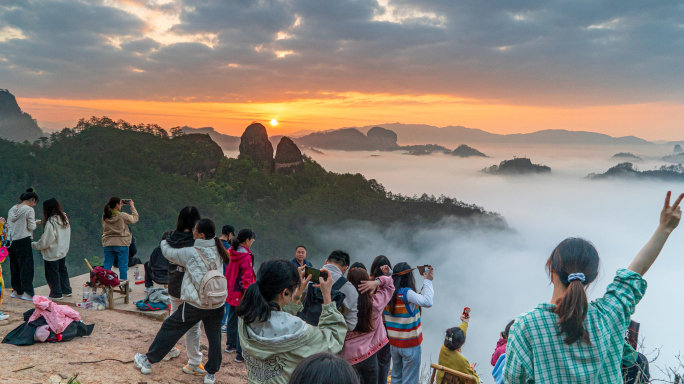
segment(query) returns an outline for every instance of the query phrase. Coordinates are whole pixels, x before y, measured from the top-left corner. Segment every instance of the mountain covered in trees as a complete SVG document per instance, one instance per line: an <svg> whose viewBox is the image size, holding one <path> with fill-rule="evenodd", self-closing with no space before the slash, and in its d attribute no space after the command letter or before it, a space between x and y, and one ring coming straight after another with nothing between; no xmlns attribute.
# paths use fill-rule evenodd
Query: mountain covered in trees
<svg viewBox="0 0 684 384"><path fill-rule="evenodd" d="M653 170L641 171L628 161L617 165L611 168L603 174L597 174L593 173L588 175L587 178L597 180L615 178L640 179L647 179L669 181L675 181L684 182L684 168L681 164L673 165L663 165L658 168Z"/></svg>
<svg viewBox="0 0 684 384"><path fill-rule="evenodd" d="M481 152L473 148L468 146L469 145L462 144L454 150L454 151L450 153L455 156L462 157L488 157L488 156Z"/></svg>
<svg viewBox="0 0 684 384"><path fill-rule="evenodd" d="M442 196L407 197L387 191L382 185L359 174L340 174L329 172L307 156L299 158L291 143L285 141L281 154L276 150L274 162L285 166L286 172L275 171L267 158L256 165L247 151L236 158L226 158L221 149L207 134L185 134L180 127L167 131L156 125L133 125L103 117L80 121L74 129L66 129L31 144L0 140L0 149L5 155L4 187L1 191L1 212L7 212L26 188L33 185L42 201L52 197L60 201L72 224L71 248L67 260L72 275L86 272L83 257L98 263L102 261L100 220L105 203L113 196L133 199L140 214L140 222L130 225L142 260L146 259L164 231L174 228L178 212L186 205L196 205L203 215L215 221L218 228L226 224L252 228L259 235L253 249L258 262L273 257L290 257L295 245L306 244L312 259L319 259L329 251L315 242L318 225L339 223L350 220L362 220L385 226L398 222L415 224L434 222L446 217L477 218L496 227L506 228L503 219L479 207ZM37 262L36 284L42 281L42 262ZM36 207L37 218L43 216L40 202ZM33 237L41 236L38 229ZM36 262L41 256L35 253Z"/></svg>
<svg viewBox="0 0 684 384"><path fill-rule="evenodd" d="M551 168L544 165L533 164L529 158L517 158L502 161L498 166L496 165L483 169L482 172L492 174L507 174L511 175L526 174L532 174L551 173Z"/></svg>
<svg viewBox="0 0 684 384"><path fill-rule="evenodd" d="M17 102L15 96L5 89L0 89L0 138L13 141L20 142L27 141L32 142L45 135L39 127L34 119L27 113L22 111Z"/></svg>
<svg viewBox="0 0 684 384"><path fill-rule="evenodd" d="M630 152L621 152L612 156L611 160L617 160L625 162L643 162L643 160L641 157L637 156Z"/></svg>

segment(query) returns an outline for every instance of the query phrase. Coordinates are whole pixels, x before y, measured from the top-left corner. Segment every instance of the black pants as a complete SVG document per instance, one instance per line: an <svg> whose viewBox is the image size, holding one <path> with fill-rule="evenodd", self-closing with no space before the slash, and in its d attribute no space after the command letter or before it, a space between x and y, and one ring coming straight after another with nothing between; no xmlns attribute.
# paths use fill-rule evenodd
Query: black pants
<svg viewBox="0 0 684 384"><path fill-rule="evenodd" d="M200 309L184 302L173 314L164 321L146 355L149 362L154 364L162 360L188 330L200 321L203 322L206 335L209 343L208 354L208 360L205 366L205 370L210 374L215 374L221 368L222 356L221 324L226 306L211 310Z"/></svg>
<svg viewBox="0 0 684 384"><path fill-rule="evenodd" d="M62 259L51 261L44 260L45 276L47 283L50 288L50 292L49 297L54 298L58 298L67 295L72 294L67 267L65 262L65 258Z"/></svg>
<svg viewBox="0 0 684 384"><path fill-rule="evenodd" d="M378 366L377 384L387 384L387 379L391 365L391 357L390 344L388 343L381 349L376 353Z"/></svg>
<svg viewBox="0 0 684 384"><path fill-rule="evenodd" d="M144 263L145 281L144 285L147 288L153 287L154 284L152 276L152 272L150 268L149 267L149 261Z"/></svg>
<svg viewBox="0 0 684 384"><path fill-rule="evenodd" d="M25 238L13 241L11 245L8 249L10 261L11 285L14 291L19 295L25 293L31 296L35 295L34 294L33 284L34 270L33 251L31 245L31 237Z"/></svg>
<svg viewBox="0 0 684 384"><path fill-rule="evenodd" d="M360 384L375 384L377 380L378 376L378 362L377 353L370 357L352 366L355 370L359 378Z"/></svg>

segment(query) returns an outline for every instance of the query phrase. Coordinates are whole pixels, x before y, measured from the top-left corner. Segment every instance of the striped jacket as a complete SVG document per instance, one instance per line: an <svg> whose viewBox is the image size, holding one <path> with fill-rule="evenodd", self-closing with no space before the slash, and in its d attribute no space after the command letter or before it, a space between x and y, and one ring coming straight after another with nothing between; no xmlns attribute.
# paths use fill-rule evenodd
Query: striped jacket
<svg viewBox="0 0 684 384"><path fill-rule="evenodd" d="M421 344L423 339L422 332L420 307L416 306L412 309L406 297L407 293L411 288L401 288L398 292L394 315L390 314L389 307L385 308L384 314L389 342L393 346L400 348L409 348L417 346Z"/></svg>

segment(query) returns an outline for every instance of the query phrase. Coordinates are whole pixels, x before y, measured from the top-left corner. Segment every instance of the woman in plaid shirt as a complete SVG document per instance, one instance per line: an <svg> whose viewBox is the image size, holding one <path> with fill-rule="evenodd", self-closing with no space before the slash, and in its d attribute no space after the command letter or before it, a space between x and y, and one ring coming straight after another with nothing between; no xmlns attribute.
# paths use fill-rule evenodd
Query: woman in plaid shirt
<svg viewBox="0 0 684 384"><path fill-rule="evenodd" d="M636 305L644 295L647 285L643 277L656 259L670 234L679 224L682 214L679 204L684 197L682 193L674 204L670 205L671 192L668 192L658 227L653 236L636 257L628 269L620 269L603 297L589 304L584 290L597 278L599 263L598 253L592 244L583 239L569 238L560 243L545 265L555 286L551 303L542 303L534 309L519 316L511 329L507 347L504 374L505 382L509 384L530 383L540 384L553 383L622 383L621 365L625 333Z"/></svg>

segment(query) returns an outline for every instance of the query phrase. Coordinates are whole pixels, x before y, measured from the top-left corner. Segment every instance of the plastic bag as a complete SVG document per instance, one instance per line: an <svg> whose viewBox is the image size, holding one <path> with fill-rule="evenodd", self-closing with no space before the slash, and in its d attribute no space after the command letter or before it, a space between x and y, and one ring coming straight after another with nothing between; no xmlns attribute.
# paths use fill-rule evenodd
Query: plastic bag
<svg viewBox="0 0 684 384"><path fill-rule="evenodd" d="M108 302L108 295L106 291L101 295L99 295L95 292L91 292L89 297L85 304L85 309L103 310L107 308Z"/></svg>

